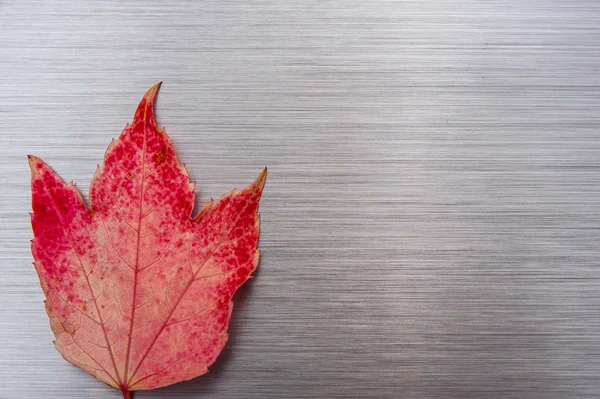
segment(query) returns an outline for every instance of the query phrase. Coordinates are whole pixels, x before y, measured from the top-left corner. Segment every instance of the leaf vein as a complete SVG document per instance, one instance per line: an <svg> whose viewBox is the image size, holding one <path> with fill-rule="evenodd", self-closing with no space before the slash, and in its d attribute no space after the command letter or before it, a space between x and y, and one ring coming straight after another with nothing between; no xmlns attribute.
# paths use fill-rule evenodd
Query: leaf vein
<svg viewBox="0 0 600 399"><path fill-rule="evenodd" d="M159 337L165 329L166 324L172 315L175 309L189 288L193 283L195 277L202 269L213 256L217 249L218 249L225 238L231 231L239 219L241 214L241 212L236 215L236 219L232 221L230 226L223 234L221 239L213 249L209 256L205 260L197 272L192 274L192 277L189 281L185 289L181 294L178 300L165 321L163 325L148 348L138 364L132 373L130 378L134 376L157 341ZM191 247L193 244L196 233L190 241L190 247L189 251L191 251Z"/></svg>
<svg viewBox="0 0 600 399"><path fill-rule="evenodd" d="M118 376L118 371L112 350L112 348L109 342L107 334L102 321L102 317L100 312L96 298L94 297L92 287L83 265L83 261L79 255L68 233L64 228L64 221L58 210L55 199L52 194L47 188L45 182L42 180L43 185L51 200L54 211L63 227L63 231L81 265L82 269L85 270L83 274L85 278L93 300L100 322L104 336L108 346L108 349L118 381L120 379Z"/></svg>

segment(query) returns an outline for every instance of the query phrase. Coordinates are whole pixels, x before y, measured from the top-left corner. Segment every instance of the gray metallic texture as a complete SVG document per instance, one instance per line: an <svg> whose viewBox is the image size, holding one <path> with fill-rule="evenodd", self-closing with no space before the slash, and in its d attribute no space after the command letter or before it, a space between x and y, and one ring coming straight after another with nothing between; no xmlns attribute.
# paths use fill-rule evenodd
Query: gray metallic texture
<svg viewBox="0 0 600 399"><path fill-rule="evenodd" d="M198 187L198 205L251 181L266 164L270 172L261 206L263 256L257 277L237 294L229 344L208 375L157 391L139 393L135 398L600 398L600 2L596 1L302 1L45 1L0 1L0 259L0 398L120 398L117 393L63 360L55 350L29 248L30 189L26 153L40 156L87 195L89 181L108 144L131 118L142 93L159 80L165 81L158 98L158 123L167 129Z"/></svg>

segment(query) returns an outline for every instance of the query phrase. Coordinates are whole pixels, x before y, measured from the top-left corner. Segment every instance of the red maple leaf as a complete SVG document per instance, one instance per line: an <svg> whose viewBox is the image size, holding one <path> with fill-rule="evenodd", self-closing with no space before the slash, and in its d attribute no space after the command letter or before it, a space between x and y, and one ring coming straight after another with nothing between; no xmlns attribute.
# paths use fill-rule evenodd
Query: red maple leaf
<svg viewBox="0 0 600 399"><path fill-rule="evenodd" d="M184 166L179 163L172 144L165 131L157 128L154 117L154 102L160 83L149 89L139 104L132 123L126 127L117 141L112 141L106 152L103 166L98 168L91 182L89 208L73 184L67 184L40 159L29 156L32 175L32 225L35 239L31 242L34 262L46 300L46 308L56 339L53 343L65 359L131 398L131 391L153 389L196 377L207 372L227 341L227 329L233 307L232 296L258 266L259 253L256 249L259 233L258 204L266 178L266 168L253 183L241 191L234 190L218 200L208 202L195 217L191 217L194 201L194 188Z"/></svg>

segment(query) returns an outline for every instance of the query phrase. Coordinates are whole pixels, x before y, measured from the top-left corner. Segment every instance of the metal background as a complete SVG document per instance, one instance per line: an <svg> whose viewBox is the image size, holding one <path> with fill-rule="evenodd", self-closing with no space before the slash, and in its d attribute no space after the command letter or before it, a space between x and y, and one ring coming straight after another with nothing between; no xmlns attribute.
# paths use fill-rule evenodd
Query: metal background
<svg viewBox="0 0 600 399"><path fill-rule="evenodd" d="M0 398L118 398L122 396L61 359L54 347L29 249L29 172L25 154L35 154L51 164L67 181L73 178L86 197L90 179L111 138L118 136L146 89L163 79L157 107L159 126L165 126L199 188L199 204L250 182L266 164L270 172L261 206L263 255L258 276L238 293L228 346L208 375L158 391L138 393L139 398L600 398L600 2L588 1L238 1L41 1L1 0L0 5L0 143L1 149Z"/></svg>

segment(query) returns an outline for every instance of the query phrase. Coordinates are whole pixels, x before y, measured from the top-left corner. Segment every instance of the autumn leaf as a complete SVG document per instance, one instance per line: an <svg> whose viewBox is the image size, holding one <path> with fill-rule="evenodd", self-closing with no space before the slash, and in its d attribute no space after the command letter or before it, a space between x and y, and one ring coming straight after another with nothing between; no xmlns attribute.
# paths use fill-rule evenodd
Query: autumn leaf
<svg viewBox="0 0 600 399"><path fill-rule="evenodd" d="M46 309L55 338L54 345L65 359L112 387L122 391L124 398L131 398L131 391L155 389L204 374L224 347L233 305L232 296L258 266L259 252L256 248L259 235L258 204L267 174L266 168L253 183L241 191L234 190L217 201L210 201L193 218L194 187L184 166L180 164L166 131L157 129L154 117L154 102L160 83L149 89L139 104L132 123L126 127L117 141L112 141L106 152L103 166L98 167L90 186L90 206L86 205L80 193L72 183L67 184L50 168L38 158L29 156L32 178L32 224L34 235L31 246L35 265L46 300Z"/></svg>

